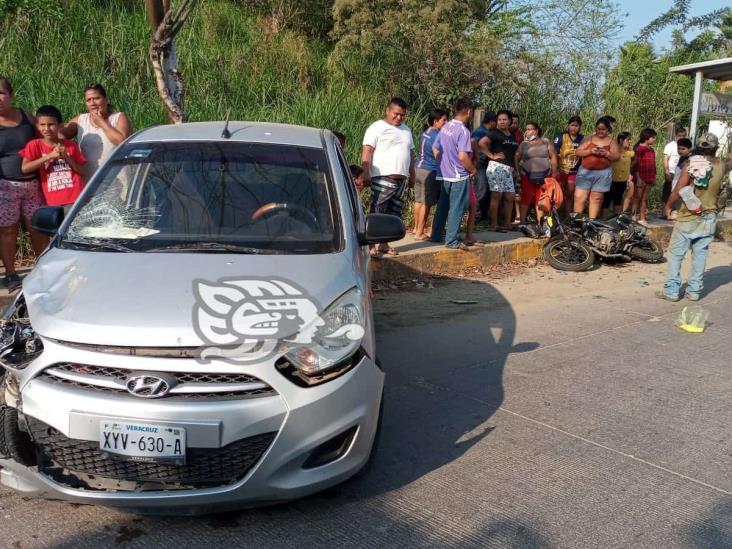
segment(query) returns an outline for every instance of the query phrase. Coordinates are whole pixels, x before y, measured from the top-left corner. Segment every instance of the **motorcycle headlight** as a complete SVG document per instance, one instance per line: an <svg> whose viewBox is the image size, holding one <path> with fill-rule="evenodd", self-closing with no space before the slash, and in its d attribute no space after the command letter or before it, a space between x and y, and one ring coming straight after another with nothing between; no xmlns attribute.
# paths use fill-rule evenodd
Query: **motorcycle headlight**
<svg viewBox="0 0 732 549"><path fill-rule="evenodd" d="M25 300L23 294L19 292L12 304L6 309L0 320L0 365L6 368L18 370L25 368L43 352L43 344L39 336L34 331L29 320Z"/></svg>
<svg viewBox="0 0 732 549"><path fill-rule="evenodd" d="M300 333L313 333L309 341L303 341L294 345L276 365L281 370L288 370L307 385L311 385L331 379L343 373L353 365L353 359L359 352L366 328L364 297L360 290L354 288L337 299L305 329Z"/></svg>

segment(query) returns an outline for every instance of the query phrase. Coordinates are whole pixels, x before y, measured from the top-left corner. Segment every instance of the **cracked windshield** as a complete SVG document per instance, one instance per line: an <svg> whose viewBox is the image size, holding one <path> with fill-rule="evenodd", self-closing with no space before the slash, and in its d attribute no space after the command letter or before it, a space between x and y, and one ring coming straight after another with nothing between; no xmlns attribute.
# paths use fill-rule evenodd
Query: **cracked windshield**
<svg viewBox="0 0 732 549"><path fill-rule="evenodd" d="M109 247L116 244L119 251L172 251L179 250L230 251L258 253L325 253L335 250L337 245L324 155L321 151L303 148L256 144L228 143L132 144L109 164L73 218L64 236L63 245L70 247Z"/></svg>

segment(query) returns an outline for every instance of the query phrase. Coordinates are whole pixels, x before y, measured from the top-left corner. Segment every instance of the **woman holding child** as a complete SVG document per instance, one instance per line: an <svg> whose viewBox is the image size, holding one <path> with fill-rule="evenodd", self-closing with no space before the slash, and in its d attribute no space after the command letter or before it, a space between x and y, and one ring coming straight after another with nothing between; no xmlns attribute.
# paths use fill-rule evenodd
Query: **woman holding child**
<svg viewBox="0 0 732 549"><path fill-rule="evenodd" d="M0 75L0 258L5 269L4 285L12 292L22 284L15 270L15 259L17 248L17 237L21 215L30 234L33 250L37 256L43 251L47 244L47 237L32 229L30 222L32 216L44 203L40 183L36 173L24 173L22 169L22 159L19 153L28 142L36 138L35 121L33 117L13 105L13 89L8 79Z"/></svg>
<svg viewBox="0 0 732 549"><path fill-rule="evenodd" d="M132 128L129 119L124 113L114 111L108 100L106 90L101 84L96 83L87 86L84 90L84 99L88 112L80 114L67 123L61 132L69 139L75 137L87 162L87 180L98 168L112 153L116 147L132 134Z"/></svg>

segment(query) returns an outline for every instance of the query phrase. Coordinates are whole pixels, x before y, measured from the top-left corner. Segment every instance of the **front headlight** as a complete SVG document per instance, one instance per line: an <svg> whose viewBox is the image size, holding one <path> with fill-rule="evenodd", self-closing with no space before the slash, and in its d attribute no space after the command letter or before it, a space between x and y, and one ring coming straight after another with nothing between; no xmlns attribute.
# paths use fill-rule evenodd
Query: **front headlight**
<svg viewBox="0 0 732 549"><path fill-rule="evenodd" d="M0 365L7 368L19 370L25 368L43 352L43 344L39 336L34 331L29 320L25 300L23 294L19 292L12 304L8 307L0 319Z"/></svg>
<svg viewBox="0 0 732 549"><path fill-rule="evenodd" d="M322 376L329 373L344 373L342 366L358 353L366 329L364 296L360 290L353 288L334 301L323 313L318 316L304 332L311 332L312 336L309 342L302 342L291 348L284 356L284 361L278 361L278 368L282 369L285 362L291 364L297 371L299 379L311 379L306 383L311 386L311 381L325 381ZM335 376L326 376L330 379Z"/></svg>

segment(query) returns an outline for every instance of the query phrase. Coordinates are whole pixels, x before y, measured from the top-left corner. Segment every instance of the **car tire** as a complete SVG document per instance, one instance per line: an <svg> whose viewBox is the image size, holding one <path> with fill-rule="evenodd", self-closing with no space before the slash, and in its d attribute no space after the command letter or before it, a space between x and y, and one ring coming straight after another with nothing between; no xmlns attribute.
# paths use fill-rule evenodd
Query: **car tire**
<svg viewBox="0 0 732 549"><path fill-rule="evenodd" d="M35 454L32 443L29 436L18 429L18 411L14 408L10 407L3 403L0 403L0 457L7 459L9 458L28 466L36 464Z"/></svg>

